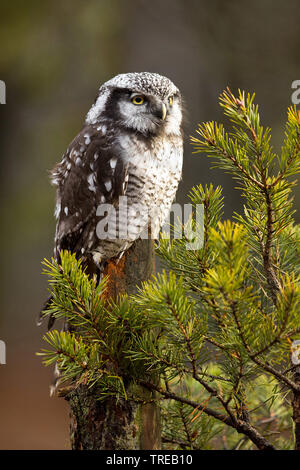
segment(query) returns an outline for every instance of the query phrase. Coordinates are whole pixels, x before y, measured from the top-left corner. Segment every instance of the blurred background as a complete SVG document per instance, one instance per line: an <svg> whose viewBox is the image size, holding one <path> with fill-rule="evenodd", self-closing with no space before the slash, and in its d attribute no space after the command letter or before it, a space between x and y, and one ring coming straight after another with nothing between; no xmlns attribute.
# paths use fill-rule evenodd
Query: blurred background
<svg viewBox="0 0 300 470"><path fill-rule="evenodd" d="M41 260L52 255L55 224L53 214L55 193L49 182L48 172L61 157L69 143L80 130L86 113L93 102L100 84L118 73L137 71L153 71L169 76L183 92L188 112L183 179L176 199L182 203L187 201L186 193L195 183L221 184L224 189L226 218L241 208L241 199L230 176L210 169L211 163L206 156L192 155L189 138L200 121L223 119L217 103L219 93L228 85L235 91L239 88L256 92L256 100L260 105L263 125L272 126L274 150L280 150L287 108L291 103L291 83L300 78L300 5L298 0L226 0L69 0L15 1L0 4L0 77L7 85L7 105L0 105L1 225L1 282L0 339L7 343L7 364L0 367L0 449L68 449L68 408L63 399L49 397L49 385L53 371L44 368L35 353L44 346L41 337L44 329L35 327L35 317L47 295L47 279L41 275ZM296 207L300 202L300 192L296 192Z"/></svg>

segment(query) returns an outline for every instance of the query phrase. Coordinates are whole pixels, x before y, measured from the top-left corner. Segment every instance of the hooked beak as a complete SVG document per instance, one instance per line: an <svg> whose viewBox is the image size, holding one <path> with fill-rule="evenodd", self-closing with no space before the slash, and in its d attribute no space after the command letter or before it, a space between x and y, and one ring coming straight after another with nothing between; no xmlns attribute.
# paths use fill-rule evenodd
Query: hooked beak
<svg viewBox="0 0 300 470"><path fill-rule="evenodd" d="M162 119L165 120L167 113L167 108L165 104L163 102L162 104L162 110L161 108L162 114Z"/></svg>

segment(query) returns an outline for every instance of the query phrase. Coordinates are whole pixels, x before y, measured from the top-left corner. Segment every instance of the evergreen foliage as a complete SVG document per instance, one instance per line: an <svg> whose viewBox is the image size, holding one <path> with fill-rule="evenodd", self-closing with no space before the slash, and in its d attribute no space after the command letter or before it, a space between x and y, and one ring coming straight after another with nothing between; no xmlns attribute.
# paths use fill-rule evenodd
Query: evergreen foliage
<svg viewBox="0 0 300 470"><path fill-rule="evenodd" d="M271 131L262 127L254 97L240 92L235 97L228 88L221 94L220 104L232 125L228 133L221 124L210 122L200 125L196 136L191 139L194 150L212 157L216 166L233 175L244 198L244 214L234 214L234 221L222 221L223 198L221 187L200 186L192 188L189 197L193 205L204 204L204 238L202 247L196 250L186 250L186 238L161 239L158 253L168 269L143 285L135 296L122 296L115 302L105 296L106 280L89 279L78 259L70 252L61 252L61 265L54 261L44 261L45 273L49 276L52 301L44 314L66 319L71 331L50 331L44 336L51 349L42 350L45 365L57 363L63 379L71 388L81 383L99 386L99 400L111 396L144 402L142 387L154 392L153 398L159 402L162 410L164 447L172 449L257 449L293 448L295 425L292 420L292 400L300 396L300 385L290 358L293 341L300 338L299 302L300 298L299 271L300 231L293 219L294 210L292 190L296 182L293 178L300 170L300 113L294 106L289 109L284 142L279 156L273 151L270 140Z"/></svg>

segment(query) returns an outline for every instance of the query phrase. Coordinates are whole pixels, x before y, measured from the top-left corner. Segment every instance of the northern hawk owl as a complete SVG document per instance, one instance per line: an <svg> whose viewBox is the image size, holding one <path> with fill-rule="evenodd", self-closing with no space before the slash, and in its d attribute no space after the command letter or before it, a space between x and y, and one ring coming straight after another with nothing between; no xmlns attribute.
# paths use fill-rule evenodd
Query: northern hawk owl
<svg viewBox="0 0 300 470"><path fill-rule="evenodd" d="M183 148L182 117L182 99L178 88L167 78L152 72L119 74L101 86L95 102L87 114L83 129L70 144L61 161L52 172L52 183L57 186L56 216L57 222L55 241L55 257L59 259L59 250L66 249L76 253L87 264L93 263L98 269L106 260L120 257L142 233L149 224L149 213L154 221L151 236L156 237L170 210L182 172ZM126 202L126 211L121 211L121 200ZM111 206L114 211L105 210Z"/></svg>

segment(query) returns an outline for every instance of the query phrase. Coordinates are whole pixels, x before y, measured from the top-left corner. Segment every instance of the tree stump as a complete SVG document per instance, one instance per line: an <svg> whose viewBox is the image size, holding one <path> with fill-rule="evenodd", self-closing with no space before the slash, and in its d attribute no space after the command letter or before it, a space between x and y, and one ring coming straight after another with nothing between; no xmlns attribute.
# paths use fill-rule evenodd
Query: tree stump
<svg viewBox="0 0 300 470"><path fill-rule="evenodd" d="M71 391L65 398L70 404L70 437L72 450L134 450L143 449L152 450L161 448L159 411L158 407L154 402L150 402L151 393L144 388L142 391L146 404L138 404L132 401L109 399L102 401L97 400L98 394L97 387L89 388L85 384ZM124 255L118 263L111 261L107 264L105 274L109 276L107 295L115 300L119 294L134 294L143 281L149 280L154 272L155 268L154 240L144 240L138 239Z"/></svg>

